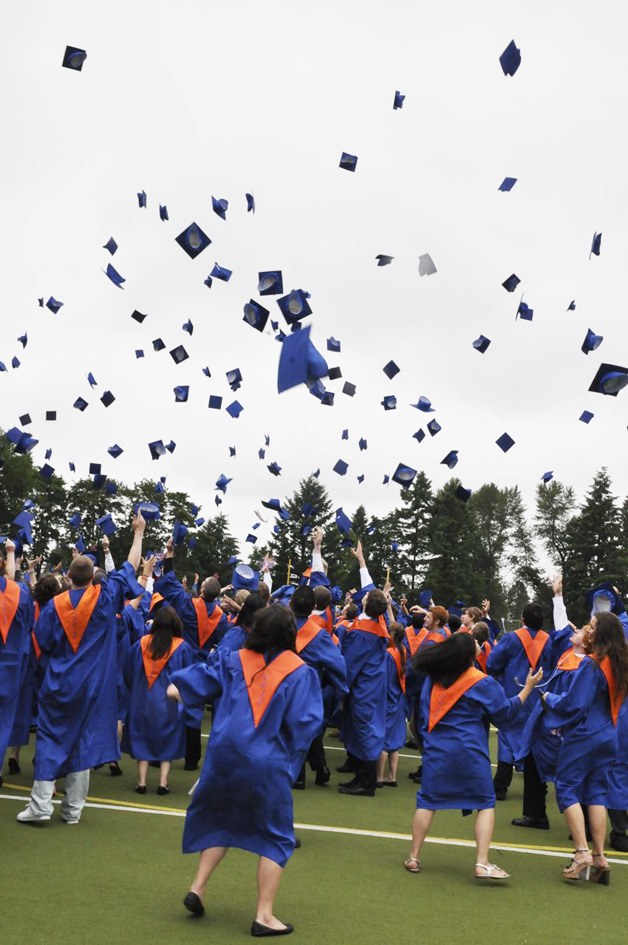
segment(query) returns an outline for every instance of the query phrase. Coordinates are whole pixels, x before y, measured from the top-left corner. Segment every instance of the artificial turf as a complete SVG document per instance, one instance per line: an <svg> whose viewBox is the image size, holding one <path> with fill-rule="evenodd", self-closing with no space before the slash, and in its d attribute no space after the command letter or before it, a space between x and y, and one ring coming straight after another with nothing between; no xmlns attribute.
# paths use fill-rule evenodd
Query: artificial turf
<svg viewBox="0 0 628 945"><path fill-rule="evenodd" d="M123 777L111 778L106 767L92 774L90 799L107 799L121 805L140 805L134 812L87 808L78 827L62 824L56 812L49 824L31 826L16 824L15 816L22 806L14 800L0 799L2 903L2 941L103 945L215 942L223 945L244 941L254 915L256 858L240 851L231 851L208 885L205 918L193 919L182 909L181 900L194 873L197 858L179 853L183 818L141 812L141 806L184 811L195 775L176 763L171 773L171 795L157 797L157 771L150 769L146 796L135 795L135 764L127 757L122 758ZM611 885L607 888L590 883L566 884L559 874L569 859L494 849L493 860L511 872L512 879L502 886L481 885L473 877L474 849L434 842L423 847L423 872L414 876L402 869L409 845L406 840L315 831L302 826L297 831L302 843L287 867L276 903L276 915L295 924L295 939L304 945L402 945L417 941L437 945L502 945L570 945L583 941L622 945L628 941L626 898L628 890L628 855L611 854L623 862L612 866ZM307 790L294 793L296 823L410 834L416 787L406 776L415 765L411 758L401 758L398 789L381 789L373 799L340 796L335 785L345 777L334 772L329 787L315 787L309 774ZM551 794L548 800L550 831L521 830L510 825L511 818L520 815L522 780L516 775L507 802L497 804L495 843L569 850L571 846ZM473 819L454 812L438 812L433 825L433 838L473 840ZM25 799L32 774L31 746L22 752L22 775L6 776L0 793ZM328 761L333 770L343 757L336 741L329 741Z"/></svg>

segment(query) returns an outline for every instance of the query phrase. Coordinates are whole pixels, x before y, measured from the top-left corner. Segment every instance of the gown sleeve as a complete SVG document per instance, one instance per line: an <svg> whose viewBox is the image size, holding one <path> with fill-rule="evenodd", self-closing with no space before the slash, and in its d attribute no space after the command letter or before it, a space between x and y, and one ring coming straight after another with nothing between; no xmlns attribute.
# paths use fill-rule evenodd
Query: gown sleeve
<svg viewBox="0 0 628 945"><path fill-rule="evenodd" d="M574 726L586 718L596 693L600 674L598 670L591 659L585 658L578 670L569 674L571 678L568 688L562 693L546 693L545 704L555 716L559 717L563 726Z"/></svg>
<svg viewBox="0 0 628 945"><path fill-rule="evenodd" d="M173 673L170 680L179 690L185 708L203 708L206 703L211 703L223 693L224 661L221 657L209 662L196 662L192 665Z"/></svg>

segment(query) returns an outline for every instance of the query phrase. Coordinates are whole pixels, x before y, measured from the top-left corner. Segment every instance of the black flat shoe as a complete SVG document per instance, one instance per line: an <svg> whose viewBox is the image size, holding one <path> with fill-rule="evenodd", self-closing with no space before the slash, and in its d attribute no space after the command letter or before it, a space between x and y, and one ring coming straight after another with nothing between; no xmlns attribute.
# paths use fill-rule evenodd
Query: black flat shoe
<svg viewBox="0 0 628 945"><path fill-rule="evenodd" d="M289 934L293 932L293 925L287 924L284 929L277 930L266 926L256 921L253 921L250 932L253 937L267 937L285 935Z"/></svg>
<svg viewBox="0 0 628 945"><path fill-rule="evenodd" d="M343 789L351 788L358 784L357 774L349 781L339 783L339 790Z"/></svg>
<svg viewBox="0 0 628 945"><path fill-rule="evenodd" d="M135 789L135 793L142 795L146 794L147 789L145 785L143 786L138 785Z"/></svg>
<svg viewBox="0 0 628 945"><path fill-rule="evenodd" d="M305 790L306 786L305 781L297 780L299 781L295 781L292 785L292 790Z"/></svg>
<svg viewBox="0 0 628 945"><path fill-rule="evenodd" d="M21 769L19 764L16 759L11 757L8 761L8 768L9 774L13 775L21 773Z"/></svg>
<svg viewBox="0 0 628 945"><path fill-rule="evenodd" d="M511 821L512 826L538 829L549 830L549 822L547 818L534 818L527 816L523 816L520 818L516 818Z"/></svg>
<svg viewBox="0 0 628 945"><path fill-rule="evenodd" d="M205 911L203 904L199 896L193 892L188 892L183 901L183 904L186 909L194 915L198 917L204 915Z"/></svg>
<svg viewBox="0 0 628 945"><path fill-rule="evenodd" d="M109 764L110 776L115 777L122 776L123 772L118 763L114 762Z"/></svg>
<svg viewBox="0 0 628 945"><path fill-rule="evenodd" d="M318 786L323 786L327 784L331 777L330 769L325 766L316 770L315 784Z"/></svg>
<svg viewBox="0 0 628 945"><path fill-rule="evenodd" d="M157 795L162 796L168 795L170 792L170 788L166 786L159 786L156 791Z"/></svg>
<svg viewBox="0 0 628 945"><path fill-rule="evenodd" d="M398 786L396 780L392 781L384 781L380 784L384 787L390 787L395 788Z"/></svg>
<svg viewBox="0 0 628 945"><path fill-rule="evenodd" d="M354 796L365 796L371 797L375 796L375 788L368 788L357 783L354 785L344 787L341 785L338 789L339 793Z"/></svg>

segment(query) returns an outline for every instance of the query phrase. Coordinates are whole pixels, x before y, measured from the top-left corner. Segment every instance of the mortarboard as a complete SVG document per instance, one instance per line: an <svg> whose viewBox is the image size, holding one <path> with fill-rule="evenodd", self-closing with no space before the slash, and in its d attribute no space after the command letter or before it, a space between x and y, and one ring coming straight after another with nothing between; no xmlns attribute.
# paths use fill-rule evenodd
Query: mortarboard
<svg viewBox="0 0 628 945"><path fill-rule="evenodd" d="M427 424L427 429L431 436L435 436L441 429L441 425L434 419Z"/></svg>
<svg viewBox="0 0 628 945"><path fill-rule="evenodd" d="M328 366L325 360L310 340L310 326L305 328L286 337L282 343L278 369L277 387L279 394L302 383L313 383L328 374Z"/></svg>
<svg viewBox="0 0 628 945"><path fill-rule="evenodd" d="M202 372L207 378L211 378L211 373L209 367L207 366L203 368L202 367Z"/></svg>
<svg viewBox="0 0 628 945"><path fill-rule="evenodd" d="M447 466L451 470L457 465L458 461L458 450L451 450L441 462L443 464Z"/></svg>
<svg viewBox="0 0 628 945"><path fill-rule="evenodd" d="M391 381L400 371L399 367L397 366L395 362L391 360L384 366L383 371Z"/></svg>
<svg viewBox="0 0 628 945"><path fill-rule="evenodd" d="M520 66L521 60L521 53L513 39L500 56L499 61L503 72L505 76L514 76Z"/></svg>
<svg viewBox="0 0 628 945"><path fill-rule="evenodd" d="M0 362L0 372L6 372L7 370L6 365L3 363L5 362Z"/></svg>
<svg viewBox="0 0 628 945"><path fill-rule="evenodd" d="M175 520L173 527L173 531L172 536L174 545L178 546L182 544L185 538L188 533L188 528L183 524Z"/></svg>
<svg viewBox="0 0 628 945"><path fill-rule="evenodd" d="M429 254L424 254L419 257L419 275L422 276L434 274L437 270L433 261Z"/></svg>
<svg viewBox="0 0 628 945"><path fill-rule="evenodd" d="M24 349L26 346L28 341L28 337L26 332L24 335L17 337L17 341L21 343Z"/></svg>
<svg viewBox="0 0 628 945"><path fill-rule="evenodd" d="M256 329L261 332L264 330L269 316L269 311L251 298L250 302L244 305L244 316L243 320Z"/></svg>
<svg viewBox="0 0 628 945"><path fill-rule="evenodd" d="M14 427L5 434L7 438L14 446L15 452L19 454L26 454L32 451L39 441L26 432Z"/></svg>
<svg viewBox="0 0 628 945"><path fill-rule="evenodd" d="M339 379L343 376L341 370L339 367L329 368L327 376L329 380L334 380Z"/></svg>
<svg viewBox="0 0 628 945"><path fill-rule="evenodd" d="M600 254L602 233L595 232L592 242L589 258L593 255L599 256Z"/></svg>
<svg viewBox="0 0 628 945"><path fill-rule="evenodd" d="M327 350L336 353L340 353L341 349L341 342L332 337L327 339Z"/></svg>
<svg viewBox="0 0 628 945"><path fill-rule="evenodd" d="M504 453L511 449L515 442L508 433L504 433L496 440L496 444Z"/></svg>
<svg viewBox="0 0 628 945"><path fill-rule="evenodd" d="M177 403L183 402L184 403L188 401L189 391L189 386L184 385L174 387L175 401Z"/></svg>
<svg viewBox="0 0 628 945"><path fill-rule="evenodd" d="M349 534L352 528L352 523L341 507L335 511L335 522L340 532L344 534Z"/></svg>
<svg viewBox="0 0 628 945"><path fill-rule="evenodd" d="M137 196L139 208L147 208L147 195L145 191L137 192Z"/></svg>
<svg viewBox="0 0 628 945"><path fill-rule="evenodd" d="M81 526L81 515L77 512L69 519L68 523L72 528L77 529Z"/></svg>
<svg viewBox="0 0 628 945"><path fill-rule="evenodd" d="M344 460L339 459L333 468L333 471L339 475L344 476L348 469L348 465Z"/></svg>
<svg viewBox="0 0 628 945"><path fill-rule="evenodd" d="M430 399L425 396L421 395L418 399L417 403L409 405L423 412L434 412L434 408L432 407Z"/></svg>
<svg viewBox="0 0 628 945"><path fill-rule="evenodd" d="M515 291L521 280L514 273L504 281L502 285L506 290L511 293Z"/></svg>
<svg viewBox="0 0 628 945"><path fill-rule="evenodd" d="M521 301L519 305L517 310L516 317L520 317L522 320L533 321L533 310L525 302Z"/></svg>
<svg viewBox="0 0 628 945"><path fill-rule="evenodd" d="M221 198L217 199L212 196L211 198L212 202L212 209L221 219L226 220L226 212L228 208L228 200Z"/></svg>
<svg viewBox="0 0 628 945"><path fill-rule="evenodd" d="M142 313L137 310L134 310L131 317L139 323L142 324L145 319L148 315Z"/></svg>
<svg viewBox="0 0 628 945"><path fill-rule="evenodd" d="M364 480L365 478L364 474L360 474L362 475L357 476L357 481L360 485Z"/></svg>
<svg viewBox="0 0 628 945"><path fill-rule="evenodd" d="M220 409L222 405L222 397L217 395L210 395L208 405L209 409Z"/></svg>
<svg viewBox="0 0 628 945"><path fill-rule="evenodd" d="M88 404L82 397L78 397L72 406L82 412L87 408Z"/></svg>
<svg viewBox="0 0 628 945"><path fill-rule="evenodd" d="M229 405L225 408L227 413L233 418L236 419L239 417L244 408L236 399Z"/></svg>
<svg viewBox="0 0 628 945"><path fill-rule="evenodd" d="M265 446L269 446L270 444L270 436L268 435L264 435Z"/></svg>
<svg viewBox="0 0 628 945"><path fill-rule="evenodd" d="M413 436L417 441L419 444L424 439L426 434L422 428L416 431L413 435Z"/></svg>
<svg viewBox="0 0 628 945"><path fill-rule="evenodd" d="M94 477L93 482L93 489L96 490L100 489L105 483L107 478L105 474L99 474Z"/></svg>
<svg viewBox="0 0 628 945"><path fill-rule="evenodd" d="M395 395L386 395L381 402L382 407L383 406L385 411L393 410L396 409L397 403Z"/></svg>
<svg viewBox="0 0 628 945"><path fill-rule="evenodd" d="M545 483L547 483L552 480L553 476L553 471L548 471L542 474L541 480Z"/></svg>
<svg viewBox="0 0 628 945"><path fill-rule="evenodd" d="M156 440L158 441L149 442L148 446L151 456L153 460L157 460L166 453L166 448L162 440Z"/></svg>
<svg viewBox="0 0 628 945"><path fill-rule="evenodd" d="M393 110L401 109L403 107L403 103L405 99L405 94L403 94L399 91L395 91L393 106Z"/></svg>
<svg viewBox="0 0 628 945"><path fill-rule="evenodd" d="M157 352L165 349L166 345L160 337L152 341L153 351Z"/></svg>
<svg viewBox="0 0 628 945"><path fill-rule="evenodd" d="M586 335L580 350L586 354L597 349L603 341L603 336L597 335L589 328Z"/></svg>
<svg viewBox="0 0 628 945"><path fill-rule="evenodd" d="M55 298L51 296L46 303L46 307L54 314L57 314L60 309L64 303L55 299Z"/></svg>
<svg viewBox="0 0 628 945"><path fill-rule="evenodd" d="M229 449L230 457L235 457L236 455L236 447L234 446L230 446Z"/></svg>
<svg viewBox="0 0 628 945"><path fill-rule="evenodd" d="M172 454L176 448L176 442L171 439L169 443L166 446L167 451L171 453Z"/></svg>
<svg viewBox="0 0 628 945"><path fill-rule="evenodd" d="M178 345L173 349L169 352L175 364L179 364L189 358L186 350L183 345Z"/></svg>
<svg viewBox="0 0 628 945"><path fill-rule="evenodd" d="M76 71L82 71L82 68L87 55L86 51L82 49L70 46L66 46L65 52L63 57L62 66L63 67Z"/></svg>
<svg viewBox="0 0 628 945"><path fill-rule="evenodd" d="M101 472L101 468L102 468L100 463L90 463L88 471L90 476L93 475L99 475Z"/></svg>
<svg viewBox="0 0 628 945"><path fill-rule="evenodd" d="M590 391L612 396L616 396L628 383L628 368L623 367L602 362L589 388Z"/></svg>
<svg viewBox="0 0 628 945"><path fill-rule="evenodd" d="M258 273L258 291L262 296L271 295L277 295L283 293L283 280L281 271L263 271Z"/></svg>
<svg viewBox="0 0 628 945"><path fill-rule="evenodd" d="M96 520L95 524L99 527L104 535L108 536L115 533L117 529L115 524L112 519L111 514L106 514Z"/></svg>
<svg viewBox="0 0 628 945"><path fill-rule="evenodd" d="M209 238L196 223L193 222L181 233L176 237L176 241L192 260L197 257L212 242Z"/></svg>
<svg viewBox="0 0 628 945"><path fill-rule="evenodd" d="M135 349L135 353L136 359L144 358L144 353L143 349Z"/></svg>
<svg viewBox="0 0 628 945"><path fill-rule="evenodd" d="M88 382L92 388L96 386L97 386L97 382L92 372L88 372L87 377Z"/></svg>
<svg viewBox="0 0 628 945"><path fill-rule="evenodd" d="M204 285L211 289L213 281L211 277L211 276L208 275L204 281Z"/></svg>
<svg viewBox="0 0 628 945"><path fill-rule="evenodd" d="M310 294L300 289L294 289L287 295L277 299L277 303L288 325L292 325L301 319L311 314L312 310L307 301Z"/></svg>
<svg viewBox="0 0 628 945"><path fill-rule="evenodd" d="M393 481L405 488L409 487L412 483L417 474L417 470L400 463L391 477Z"/></svg>
<svg viewBox="0 0 628 945"><path fill-rule="evenodd" d="M118 245L112 236L103 247L105 249L112 255L114 255L118 248Z"/></svg>
<svg viewBox="0 0 628 945"><path fill-rule="evenodd" d="M382 254L376 255L376 258L378 267L382 267L388 265L393 261L394 257Z"/></svg>
<svg viewBox="0 0 628 945"><path fill-rule="evenodd" d="M259 585L260 579L259 572L253 570L249 565L243 564L238 564L234 569L232 575L231 582L234 591L242 589L251 591L255 591Z"/></svg>
<svg viewBox="0 0 628 945"><path fill-rule="evenodd" d="M107 407L111 405L115 401L115 397L111 391L105 391L100 399L104 406Z"/></svg>
<svg viewBox="0 0 628 945"><path fill-rule="evenodd" d="M358 157L343 151L340 160L339 165L340 167L349 171L354 172L356 168L357 164Z"/></svg>
<svg viewBox="0 0 628 945"><path fill-rule="evenodd" d="M281 467L277 463L273 461L267 467L268 471L275 476L279 476L281 472Z"/></svg>
<svg viewBox="0 0 628 945"><path fill-rule="evenodd" d="M167 208L165 205L159 205L159 215L161 220L164 221L168 221L169 219Z"/></svg>
<svg viewBox="0 0 628 945"><path fill-rule="evenodd" d="M210 274L210 278L216 278L227 283L232 275L232 271L224 267L222 267L216 262Z"/></svg>
<svg viewBox="0 0 628 945"><path fill-rule="evenodd" d="M385 485L389 483L390 479L390 477L386 474L385 473L382 484Z"/></svg>
<svg viewBox="0 0 628 945"><path fill-rule="evenodd" d="M360 451L366 450L367 448L367 441L364 437L359 440L359 447Z"/></svg>
<svg viewBox="0 0 628 945"><path fill-rule="evenodd" d="M134 505L134 514L141 512L143 518L147 521L154 521L160 519L160 507L157 503L153 503L145 501L140 501Z"/></svg>
<svg viewBox="0 0 628 945"><path fill-rule="evenodd" d="M240 388L243 379L240 370L237 368L226 372L226 376L227 382L232 390L234 392Z"/></svg>
<svg viewBox="0 0 628 945"><path fill-rule="evenodd" d="M575 300L572 300L569 305L567 309L567 311L574 311L576 308L576 304Z"/></svg>
<svg viewBox="0 0 628 945"><path fill-rule="evenodd" d="M54 472L54 468L47 463L45 463L40 470L40 475L46 479L50 479Z"/></svg>
<svg viewBox="0 0 628 945"><path fill-rule="evenodd" d="M46 421L55 421L57 418L57 413L54 409L50 411L46 411L45 416Z"/></svg>
<svg viewBox="0 0 628 945"><path fill-rule="evenodd" d="M109 263L104 271L107 276L113 284L122 289L122 284L127 280Z"/></svg>
<svg viewBox="0 0 628 945"><path fill-rule="evenodd" d="M15 355L12 359L11 364L13 369L15 369L19 368L21 362L19 360Z"/></svg>
<svg viewBox="0 0 628 945"><path fill-rule="evenodd" d="M76 472L76 468L74 462L70 461L69 464L69 468L71 472Z"/></svg>
<svg viewBox="0 0 628 945"><path fill-rule="evenodd" d="M29 425L32 421L31 416L27 413L18 418L21 425L24 426Z"/></svg>
<svg viewBox="0 0 628 945"><path fill-rule="evenodd" d="M252 544L255 544L257 540L257 536L256 536L251 533L249 533L245 539L245 542L248 542Z"/></svg>
<svg viewBox="0 0 628 945"><path fill-rule="evenodd" d="M247 212L251 212L255 213L255 203L254 196L250 193L246 193L245 195L247 206Z"/></svg>
<svg viewBox="0 0 628 945"><path fill-rule="evenodd" d="M344 429L342 432L341 439L344 440L348 440L349 436L349 432L348 429Z"/></svg>
<svg viewBox="0 0 628 945"><path fill-rule="evenodd" d="M471 496L471 490L467 489L460 483L456 488L454 494L456 498L465 503L467 502Z"/></svg>
<svg viewBox="0 0 628 945"><path fill-rule="evenodd" d="M74 545L76 549L80 554L84 554L86 550L86 545L82 536L83 535L79 535Z"/></svg>
<svg viewBox="0 0 628 945"><path fill-rule="evenodd" d="M473 348L483 354L488 348L491 343L490 339L481 334L472 344Z"/></svg>
<svg viewBox="0 0 628 945"><path fill-rule="evenodd" d="M594 416L592 412L586 410L581 413L579 420L587 425Z"/></svg>
<svg viewBox="0 0 628 945"><path fill-rule="evenodd" d="M108 495L113 495L117 493L117 488L116 483L112 481L108 481L105 485L105 493Z"/></svg>
<svg viewBox="0 0 628 945"><path fill-rule="evenodd" d="M110 456L115 459L119 457L123 453L123 449L117 444L112 445L107 451Z"/></svg>
<svg viewBox="0 0 628 945"><path fill-rule="evenodd" d="M311 474L312 479L313 478L314 478L318 479L320 475L320 467Z"/></svg>
<svg viewBox="0 0 628 945"><path fill-rule="evenodd" d="M52 454L52 449L50 448L48 448L45 453L45 459L47 460L51 458Z"/></svg>
<svg viewBox="0 0 628 945"><path fill-rule="evenodd" d="M193 324L189 318L182 326L182 330L186 332L191 336L192 336L194 328Z"/></svg>
<svg viewBox="0 0 628 945"><path fill-rule="evenodd" d="M511 191L518 179L509 177L505 177L498 189L499 191L503 192L507 192Z"/></svg>
<svg viewBox="0 0 628 945"><path fill-rule="evenodd" d="M264 448L260 448L258 451L258 458L261 460L265 458L265 450Z"/></svg>

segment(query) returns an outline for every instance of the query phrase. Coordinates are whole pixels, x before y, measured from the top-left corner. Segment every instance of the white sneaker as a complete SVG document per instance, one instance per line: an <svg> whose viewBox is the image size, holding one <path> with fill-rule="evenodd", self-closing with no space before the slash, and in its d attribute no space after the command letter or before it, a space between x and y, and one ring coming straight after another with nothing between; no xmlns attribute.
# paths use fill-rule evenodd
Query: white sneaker
<svg viewBox="0 0 628 945"><path fill-rule="evenodd" d="M61 819L65 824L70 825L76 825L80 822L79 818L68 818L61 816Z"/></svg>
<svg viewBox="0 0 628 945"><path fill-rule="evenodd" d="M36 815L29 806L25 810L18 813L16 820L21 823L37 823L50 821L51 817L50 815Z"/></svg>

